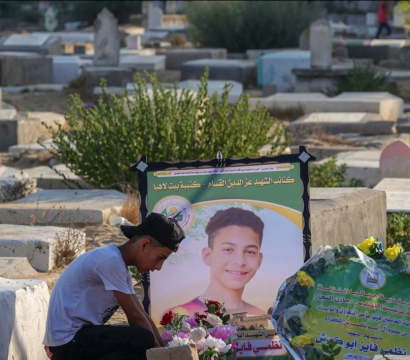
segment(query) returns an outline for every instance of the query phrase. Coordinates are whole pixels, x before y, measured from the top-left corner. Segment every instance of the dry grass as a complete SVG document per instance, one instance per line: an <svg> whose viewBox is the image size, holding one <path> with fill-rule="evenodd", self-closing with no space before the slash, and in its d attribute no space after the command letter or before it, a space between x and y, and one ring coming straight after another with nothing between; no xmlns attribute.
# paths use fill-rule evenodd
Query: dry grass
<svg viewBox="0 0 410 360"><path fill-rule="evenodd" d="M279 120L284 121L289 121L291 122L296 120L305 114L302 108L299 106L300 107L295 107L282 109L274 108L268 110L269 114Z"/></svg>
<svg viewBox="0 0 410 360"><path fill-rule="evenodd" d="M139 198L139 194L136 192L128 192L127 194L127 198L122 207L120 211L120 216L124 217L125 218L130 222L133 224L137 225L139 222L140 210L139 212L140 203Z"/></svg>

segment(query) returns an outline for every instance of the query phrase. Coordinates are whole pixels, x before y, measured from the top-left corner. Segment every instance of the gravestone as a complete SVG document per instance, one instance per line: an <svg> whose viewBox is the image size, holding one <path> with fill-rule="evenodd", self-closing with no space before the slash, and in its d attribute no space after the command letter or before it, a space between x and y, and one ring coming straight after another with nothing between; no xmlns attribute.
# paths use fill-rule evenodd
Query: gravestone
<svg viewBox="0 0 410 360"><path fill-rule="evenodd" d="M2 203L16 200L29 195L36 191L36 180L30 177L27 173L8 167L4 166L0 166L0 203Z"/></svg>
<svg viewBox="0 0 410 360"><path fill-rule="evenodd" d="M382 151L380 158L380 179L389 178L410 178L410 146L402 140L398 140L391 143L385 147Z"/></svg>
<svg viewBox="0 0 410 360"><path fill-rule="evenodd" d="M384 191L386 195L387 213L398 213L402 211L406 213L410 213L410 179L398 178L383 178L374 188L375 190Z"/></svg>
<svg viewBox="0 0 410 360"><path fill-rule="evenodd" d="M104 8L98 15L94 23L94 29L95 33L94 38L94 66L119 66L119 59L121 35L117 27L118 21L108 9Z"/></svg>
<svg viewBox="0 0 410 360"><path fill-rule="evenodd" d="M72 80L78 77L81 73L82 68L87 65L92 65L93 61L90 59L82 59L78 56L53 56L52 60L53 62L53 84L62 84L66 85Z"/></svg>
<svg viewBox="0 0 410 360"><path fill-rule="evenodd" d="M42 346L45 330L49 299L49 292L47 284L43 280L32 279L11 280L0 277L0 317L1 321L0 342L0 359L8 360L15 359L46 360L43 344Z"/></svg>
<svg viewBox="0 0 410 360"><path fill-rule="evenodd" d="M330 68L332 64L332 33L330 24L328 20L324 19L319 19L312 23L310 27L309 41L311 54L311 68Z"/></svg>
<svg viewBox="0 0 410 360"><path fill-rule="evenodd" d="M24 115L18 115L11 119L0 119L0 151L7 151L9 147L21 144L28 144L33 143L37 141L40 134L40 123L38 119L30 118Z"/></svg>
<svg viewBox="0 0 410 360"><path fill-rule="evenodd" d="M299 49L302 50L310 50L310 30L308 29L304 29L306 30L303 30L299 38Z"/></svg>
<svg viewBox="0 0 410 360"><path fill-rule="evenodd" d="M149 12L148 17L148 29L150 29L154 27L161 27L162 25L162 20L163 12L161 8L157 7L153 7Z"/></svg>
<svg viewBox="0 0 410 360"><path fill-rule="evenodd" d="M120 59L120 67L132 69L134 71L156 71L165 69L165 65L166 57L163 55L143 56L131 54L121 54Z"/></svg>

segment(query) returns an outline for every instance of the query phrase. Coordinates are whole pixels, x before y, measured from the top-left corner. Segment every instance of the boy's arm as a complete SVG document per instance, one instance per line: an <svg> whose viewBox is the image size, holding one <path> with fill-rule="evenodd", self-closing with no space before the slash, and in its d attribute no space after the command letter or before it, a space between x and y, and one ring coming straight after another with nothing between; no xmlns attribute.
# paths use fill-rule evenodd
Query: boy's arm
<svg viewBox="0 0 410 360"><path fill-rule="evenodd" d="M156 326L149 315L146 313L142 305L139 300L135 294L131 295L133 296L134 300L139 308L144 314L150 323L153 329L153 332L160 345L163 347L167 346L159 333L157 328Z"/></svg>
<svg viewBox="0 0 410 360"><path fill-rule="evenodd" d="M114 290L114 293L120 305L126 314L129 325L133 326L134 325L143 327L148 330L152 332L155 336L155 347L161 347L161 343L158 341L157 336L158 331L157 331L155 326L152 326L151 322L147 318L146 314L143 310L141 311L140 307L136 303L132 294L125 294L121 292Z"/></svg>

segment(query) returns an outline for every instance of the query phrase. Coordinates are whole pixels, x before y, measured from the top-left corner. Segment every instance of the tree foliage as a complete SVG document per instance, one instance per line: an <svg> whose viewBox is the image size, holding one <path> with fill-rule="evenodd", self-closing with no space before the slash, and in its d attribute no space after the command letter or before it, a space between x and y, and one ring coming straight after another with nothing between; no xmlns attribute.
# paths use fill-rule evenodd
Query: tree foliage
<svg viewBox="0 0 410 360"><path fill-rule="evenodd" d="M241 95L235 105L228 105L229 93L233 85L226 84L220 101L216 92L208 97L208 70L206 70L197 93L185 89L179 90L176 83L174 88L166 89L157 81L155 74L150 75L152 90L147 88L147 83L137 75L137 86L135 95L129 96L124 92L121 96L107 95L106 86L102 81L103 95L95 106L85 109L78 94L72 96L70 103L70 112L66 117L70 130L66 130L60 126L56 131L48 127L56 147L52 152L55 158L69 167L73 172L95 188L116 188L124 191L129 186L136 188L136 175L130 173L129 165L137 160L139 154L147 155L149 161L166 161L208 159L215 158L216 152L221 151L225 158L236 157L257 156L259 150L266 144L272 144L271 153L281 153L289 143L289 139L285 138L283 126L275 124L275 119L269 115L266 108L257 107L251 111L247 96Z"/></svg>
<svg viewBox="0 0 410 360"><path fill-rule="evenodd" d="M320 2L296 1L192 1L186 3L185 10L190 26L190 34L195 43L203 47L225 48L230 52L244 52L249 49L289 48L298 46L299 37L302 31L309 27L311 23L319 17L322 6Z"/></svg>

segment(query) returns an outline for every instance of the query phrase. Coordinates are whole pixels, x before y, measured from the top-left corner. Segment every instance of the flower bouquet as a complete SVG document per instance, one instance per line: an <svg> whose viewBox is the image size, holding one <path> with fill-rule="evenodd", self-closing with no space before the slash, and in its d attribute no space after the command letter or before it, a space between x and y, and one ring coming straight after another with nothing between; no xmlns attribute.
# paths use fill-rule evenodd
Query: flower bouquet
<svg viewBox="0 0 410 360"><path fill-rule="evenodd" d="M230 318L230 314L225 314L224 304L216 301L205 299L204 301L207 307L205 314L195 313L195 317L190 317L170 312L165 314L160 322L166 329L162 334L162 338L166 342L168 347L172 347L189 344L195 344L201 359L212 359L217 358L225 360L227 356L233 355L237 345L237 332L236 328L228 324Z"/></svg>
<svg viewBox="0 0 410 360"><path fill-rule="evenodd" d="M409 261L401 246L397 244L384 250L380 241L370 237L357 246L321 247L315 255L292 277L286 280L279 291L272 317L273 324L282 342L295 360L329 358L329 340L337 343L338 349L332 354L337 354L337 359L354 360L368 360L379 354L405 355L410 353L410 270Z"/></svg>

